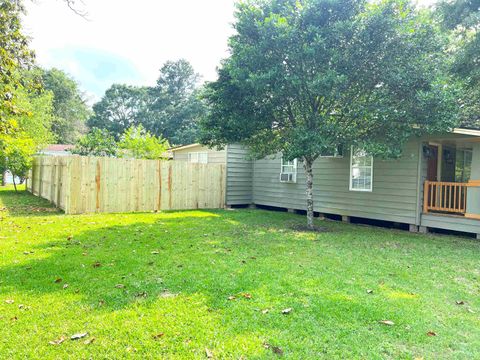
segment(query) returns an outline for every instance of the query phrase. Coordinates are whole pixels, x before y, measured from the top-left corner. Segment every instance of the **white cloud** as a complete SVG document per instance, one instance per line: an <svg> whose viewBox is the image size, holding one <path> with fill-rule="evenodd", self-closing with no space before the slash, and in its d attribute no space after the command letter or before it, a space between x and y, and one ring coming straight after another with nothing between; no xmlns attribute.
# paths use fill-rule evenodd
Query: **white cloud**
<svg viewBox="0 0 480 360"><path fill-rule="evenodd" d="M89 91L99 96L112 82L127 82L133 84L153 84L158 76L158 70L165 61L185 58L190 61L205 80L214 80L216 75L215 69L219 64L221 59L227 56L227 39L232 32L231 25L233 21L234 0L179 0L173 1L155 0L85 0L83 8L88 12L88 21L76 15L60 0L42 0L27 4L28 13L24 20L25 32L32 37L32 48L36 50L38 62L47 67L55 66L70 72ZM116 58L118 63L115 71L104 79L97 79L98 75L92 72L92 66L97 60L115 67ZM89 66L85 65L85 56L88 52L92 57ZM137 73L132 77L132 67Z"/></svg>

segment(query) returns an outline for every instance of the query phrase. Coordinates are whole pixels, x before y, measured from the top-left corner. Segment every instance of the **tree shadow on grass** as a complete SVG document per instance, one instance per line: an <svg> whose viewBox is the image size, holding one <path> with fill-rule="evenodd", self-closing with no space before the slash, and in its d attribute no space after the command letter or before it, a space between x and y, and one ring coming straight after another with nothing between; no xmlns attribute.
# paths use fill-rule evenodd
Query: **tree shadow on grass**
<svg viewBox="0 0 480 360"><path fill-rule="evenodd" d="M20 185L17 192L11 187L0 188L0 216L3 213L11 217L19 217L17 216L28 217L58 215L63 213L47 200L33 195L25 190L25 185Z"/></svg>
<svg viewBox="0 0 480 360"><path fill-rule="evenodd" d="M382 335L385 341L423 343L415 331L399 328L390 333L376 322L387 318L411 324L425 316L421 307L415 307L416 299L385 300L377 301L365 292L365 288L379 287L379 282L386 282L408 294L409 281L403 281L401 277L390 277L389 272L398 272L394 257L399 248L386 246L378 251L368 252L375 240L361 240L354 237L369 229L357 229L354 236L331 233L319 234L297 233L284 221L293 217L277 213L266 218L266 212L254 211L237 212L205 211L139 215L144 222L135 222L136 215L120 215L114 219L127 224L108 226L74 232L71 238L60 234L32 249L33 254L18 254L20 261L0 267L0 297L15 293L24 302L39 300L37 310L47 318L57 311L77 311L91 322L93 318L108 322L113 318L124 317L126 323L140 321L150 333L155 325L146 320L137 320L138 314L147 314L158 323L174 332L197 334L201 342L219 332L220 342L233 342L248 338L261 347L261 341L275 341L285 349L308 356L318 355L318 347L325 341L327 354L334 349L346 350L354 332L356 342L363 338L367 347L376 345L368 343L373 334ZM81 221L101 221L101 216L77 218ZM75 321L68 314L62 322ZM281 313L286 308L294 309L287 315ZM345 338L336 344L335 338L340 335ZM392 266L382 260L391 257ZM428 269L430 260L426 257L424 266ZM351 355L362 355L353 348ZM43 319L34 325L42 327ZM355 260L364 255L365 261ZM242 355L239 349L235 354Z"/></svg>

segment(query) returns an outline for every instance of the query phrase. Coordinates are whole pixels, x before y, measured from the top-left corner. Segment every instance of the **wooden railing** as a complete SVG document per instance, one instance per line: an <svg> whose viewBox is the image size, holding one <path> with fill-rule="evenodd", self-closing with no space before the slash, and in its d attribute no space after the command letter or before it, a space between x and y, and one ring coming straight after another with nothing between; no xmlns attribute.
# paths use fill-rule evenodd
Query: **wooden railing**
<svg viewBox="0 0 480 360"><path fill-rule="evenodd" d="M427 213L431 211L459 214L466 214L467 192L468 183L442 182L425 181L424 188L424 212Z"/></svg>

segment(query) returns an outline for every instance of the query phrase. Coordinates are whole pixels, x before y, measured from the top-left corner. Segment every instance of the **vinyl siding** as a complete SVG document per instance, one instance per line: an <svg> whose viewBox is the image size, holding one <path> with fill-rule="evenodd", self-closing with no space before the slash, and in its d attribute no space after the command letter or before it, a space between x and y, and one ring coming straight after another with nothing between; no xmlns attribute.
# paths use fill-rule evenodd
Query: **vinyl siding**
<svg viewBox="0 0 480 360"><path fill-rule="evenodd" d="M422 214L421 221L421 225L426 227L444 229L448 230L457 231L480 234L480 220L466 218L459 216L450 216L435 214Z"/></svg>
<svg viewBox="0 0 480 360"><path fill-rule="evenodd" d="M226 201L227 205L247 205L253 202L252 190L253 170L253 161L247 159L248 151L240 145L237 144L228 145L226 152L227 162L227 180Z"/></svg>
<svg viewBox="0 0 480 360"><path fill-rule="evenodd" d="M221 150L211 149L207 147L199 145L199 146L189 148L185 149L174 150L172 151L173 155L173 160L178 161L188 161L188 154L192 152L208 152L208 163L226 164L226 150Z"/></svg>
<svg viewBox="0 0 480 360"><path fill-rule="evenodd" d="M392 160L374 159L373 168L373 192L367 192L349 191L350 161L350 155L347 151L344 158L320 158L314 164L314 210L319 212L415 224L417 211L417 202L419 147L419 140L412 140L406 146L400 159ZM299 161L297 172L297 184L281 183L279 180L281 157L277 156L273 158L254 161L253 200L254 204L306 210L305 180L302 165Z"/></svg>

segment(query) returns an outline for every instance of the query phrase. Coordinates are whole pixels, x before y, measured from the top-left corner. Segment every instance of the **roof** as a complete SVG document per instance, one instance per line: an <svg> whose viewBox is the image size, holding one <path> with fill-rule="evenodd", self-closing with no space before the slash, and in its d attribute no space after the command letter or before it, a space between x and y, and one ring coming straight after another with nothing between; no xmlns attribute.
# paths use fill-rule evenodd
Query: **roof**
<svg viewBox="0 0 480 360"><path fill-rule="evenodd" d="M53 145L49 145L45 148L41 150L43 151L58 152L62 152L70 150L74 148L74 145L66 144L51 144Z"/></svg>
<svg viewBox="0 0 480 360"><path fill-rule="evenodd" d="M480 137L480 130L475 129L461 128L455 128L453 131L454 134L467 135L473 136Z"/></svg>
<svg viewBox="0 0 480 360"><path fill-rule="evenodd" d="M191 144L177 147L171 148L168 150L173 152L179 150L187 149L199 146L203 146L202 145L198 143L193 143L195 144Z"/></svg>

